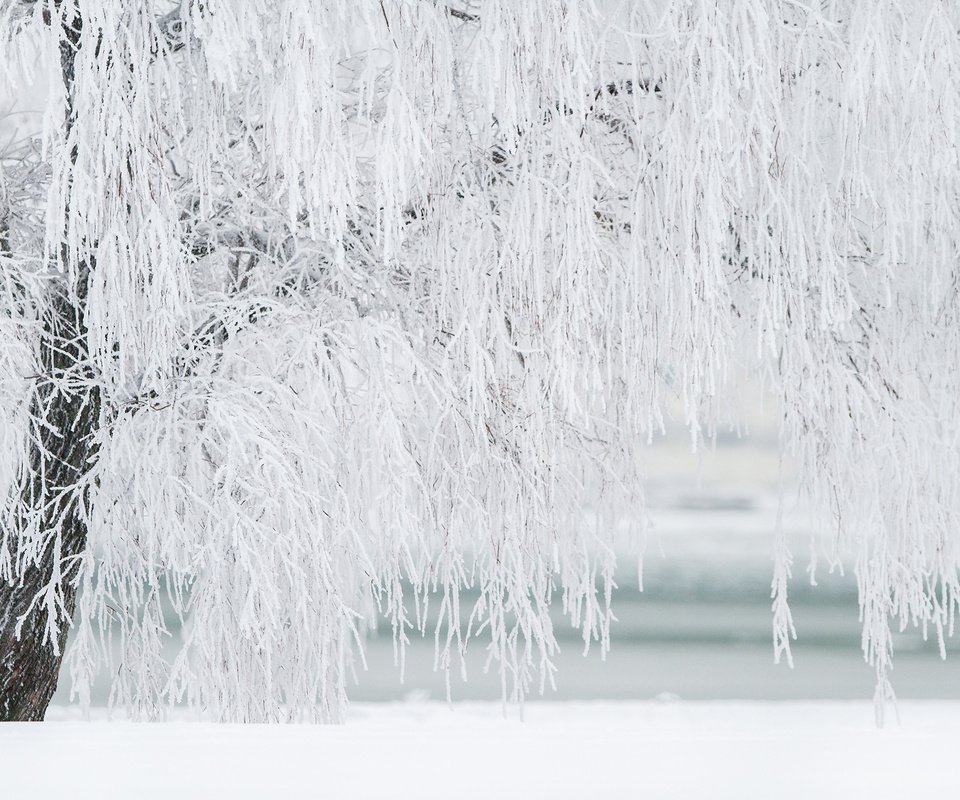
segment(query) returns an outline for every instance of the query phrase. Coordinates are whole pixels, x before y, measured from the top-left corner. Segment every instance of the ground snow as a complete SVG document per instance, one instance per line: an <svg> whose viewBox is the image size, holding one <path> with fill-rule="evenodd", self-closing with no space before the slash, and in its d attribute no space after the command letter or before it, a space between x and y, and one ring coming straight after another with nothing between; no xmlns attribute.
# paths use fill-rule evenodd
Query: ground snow
<svg viewBox="0 0 960 800"><path fill-rule="evenodd" d="M345 726L283 725L217 725L179 720L161 725L95 720L83 723L73 709L54 707L46 723L0 725L0 772L3 776L2 797L10 800L144 798L405 798L459 800L634 797L665 798L916 798L960 796L960 774L955 757L960 747L960 703L912 701L900 705L901 722L877 730L869 702L746 703L714 702L549 703L527 704L524 721L504 717L498 704L462 704L452 709L436 703L355 704Z"/></svg>

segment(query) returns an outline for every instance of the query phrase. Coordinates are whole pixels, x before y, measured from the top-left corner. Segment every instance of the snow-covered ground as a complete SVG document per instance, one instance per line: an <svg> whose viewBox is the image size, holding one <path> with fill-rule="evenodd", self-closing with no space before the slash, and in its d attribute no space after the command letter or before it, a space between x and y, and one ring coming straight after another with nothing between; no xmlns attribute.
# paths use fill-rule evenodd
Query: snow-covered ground
<svg viewBox="0 0 960 800"><path fill-rule="evenodd" d="M960 702L902 702L901 721L877 730L869 702L745 703L704 702L527 704L524 721L503 717L499 704L462 704L452 709L435 703L355 704L346 726L218 725L177 720L162 725L96 720L82 723L71 708L55 707L47 723L0 725L0 796L11 800L149 798L168 800L184 798L400 798L437 799L566 798L804 798L951 798L960 796Z"/></svg>

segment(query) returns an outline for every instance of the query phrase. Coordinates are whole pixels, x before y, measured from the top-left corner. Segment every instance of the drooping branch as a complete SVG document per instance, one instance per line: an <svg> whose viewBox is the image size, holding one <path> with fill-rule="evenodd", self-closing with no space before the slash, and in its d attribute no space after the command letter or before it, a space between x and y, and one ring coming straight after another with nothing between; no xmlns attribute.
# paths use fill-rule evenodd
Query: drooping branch
<svg viewBox="0 0 960 800"><path fill-rule="evenodd" d="M447 5L446 10L448 15L465 22L476 23L480 22L480 15L473 13Z"/></svg>

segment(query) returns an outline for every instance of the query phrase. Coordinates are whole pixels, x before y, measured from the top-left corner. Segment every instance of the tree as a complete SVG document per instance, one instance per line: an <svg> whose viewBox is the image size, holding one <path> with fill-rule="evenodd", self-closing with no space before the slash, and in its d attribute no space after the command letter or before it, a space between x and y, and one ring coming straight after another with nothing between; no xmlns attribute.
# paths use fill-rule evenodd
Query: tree
<svg viewBox="0 0 960 800"><path fill-rule="evenodd" d="M891 619L949 634L958 604L958 286L958 9L934 0L906 13L890 0L632 2L392 0L258 3L253 0L6 0L0 13L4 59L34 61L55 87L42 133L4 159L0 266L5 279L2 410L7 501L0 544L0 717L41 718L54 688L71 619L76 633L68 662L81 699L119 640L113 699L143 713L184 697L222 719L337 718L345 701L345 679L371 620L387 615L399 647L438 594L437 662L446 669L470 639L483 636L511 697L551 679L555 641L547 609L556 594L587 642L608 646L615 532L642 518L642 447L663 429L665 401L681 397L694 447L736 414L736 387L744 375L760 376L780 406L784 448L799 460L809 493L836 517L836 541L856 548L866 658L877 668L879 699L890 695ZM780 538L773 583L775 652L788 652L792 627L785 595L791 555ZM172 662L162 652L167 612L189 619L187 637ZM479 587L476 606L462 614L460 591Z"/></svg>

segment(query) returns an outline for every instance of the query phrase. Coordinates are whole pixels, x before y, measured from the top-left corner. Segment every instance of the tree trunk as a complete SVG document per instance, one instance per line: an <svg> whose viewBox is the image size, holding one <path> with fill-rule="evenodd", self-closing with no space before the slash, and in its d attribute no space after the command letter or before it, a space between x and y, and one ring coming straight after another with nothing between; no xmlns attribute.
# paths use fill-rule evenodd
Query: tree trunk
<svg viewBox="0 0 960 800"><path fill-rule="evenodd" d="M82 509L86 504L84 478L96 456L95 436L100 416L100 390L95 386L89 363L86 340L86 290L92 259L88 258L78 265L76 296L71 298L63 286L57 289L44 320L40 349L40 370L31 407L32 430L27 467L21 491L22 510L18 516L21 536L36 535L45 543L38 558L26 561L16 552L13 582L0 581L0 721L41 721L57 685L68 629L75 607L76 587L70 578L86 546L87 531ZM81 22L74 0L56 0L54 7L60 16L51 22L61 28L61 68L67 97L65 126L68 138L73 123L74 61L81 42ZM38 594L51 586L58 586L56 609L38 601ZM64 247L61 256L62 275L66 276L69 256ZM55 642L49 634L52 613L56 627Z"/></svg>
<svg viewBox="0 0 960 800"><path fill-rule="evenodd" d="M23 487L24 525L36 518L42 536L50 538L37 562L22 566L17 583L0 582L0 720L41 720L56 688L69 624L74 611L76 587L69 578L86 546L87 530L81 507L86 504L85 489L79 488L96 454L95 435L100 416L100 392L78 370L86 371L86 330L83 323L82 300L75 305L62 295L53 302L55 313L47 324L41 353L44 371L31 408L32 419L44 421L35 428L40 437L30 439L29 474ZM54 580L57 569L62 571L60 578L62 606L57 612L58 632L56 643L47 634L49 609L33 599Z"/></svg>

